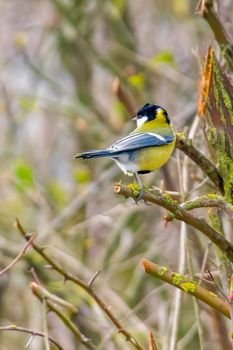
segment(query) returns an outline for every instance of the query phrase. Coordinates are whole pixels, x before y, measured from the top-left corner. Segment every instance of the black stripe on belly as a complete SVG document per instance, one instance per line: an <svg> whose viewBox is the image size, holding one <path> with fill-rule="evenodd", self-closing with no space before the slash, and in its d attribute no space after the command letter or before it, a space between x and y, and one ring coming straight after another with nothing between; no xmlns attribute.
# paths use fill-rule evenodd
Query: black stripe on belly
<svg viewBox="0 0 233 350"><path fill-rule="evenodd" d="M151 172L152 171L146 170L141 170L143 171L138 171L138 174L147 174Z"/></svg>

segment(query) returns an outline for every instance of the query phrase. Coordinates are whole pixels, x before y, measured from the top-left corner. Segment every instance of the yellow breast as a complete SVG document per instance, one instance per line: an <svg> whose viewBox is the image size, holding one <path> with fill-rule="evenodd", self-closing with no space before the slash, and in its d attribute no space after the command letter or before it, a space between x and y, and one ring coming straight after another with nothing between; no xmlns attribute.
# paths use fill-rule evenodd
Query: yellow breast
<svg viewBox="0 0 233 350"><path fill-rule="evenodd" d="M145 148L137 152L136 161L138 167L138 171L153 171L158 169L164 165L169 159L174 149L175 144L175 140L173 142L167 145L156 147L151 147Z"/></svg>
<svg viewBox="0 0 233 350"><path fill-rule="evenodd" d="M153 133L158 134L164 137L173 134L174 136L174 141L167 145L155 147L150 147L142 149L137 151L136 159L135 159L138 166L138 171L153 171L160 168L162 166L168 161L174 149L175 143L175 134L172 126L167 124L168 123L162 122L159 118L155 118L157 119L151 121L144 124L140 128L136 128L134 132L149 132Z"/></svg>

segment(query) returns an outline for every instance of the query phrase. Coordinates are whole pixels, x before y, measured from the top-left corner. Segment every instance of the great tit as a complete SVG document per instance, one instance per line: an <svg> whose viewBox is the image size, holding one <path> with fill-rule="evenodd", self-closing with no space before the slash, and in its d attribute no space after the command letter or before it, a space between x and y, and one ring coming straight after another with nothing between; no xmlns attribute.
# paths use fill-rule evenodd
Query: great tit
<svg viewBox="0 0 233 350"><path fill-rule="evenodd" d="M138 174L146 174L158 169L164 165L169 159L173 151L175 144L175 134L170 122L168 115L165 109L157 105L147 103L140 109L139 109L134 119L137 124L137 128L127 136L117 141L105 150L92 150L82 153L77 154L74 158L80 158L85 159L107 157L115 161L122 171L126 174L134 176L140 187L141 193L143 192L143 184Z"/></svg>

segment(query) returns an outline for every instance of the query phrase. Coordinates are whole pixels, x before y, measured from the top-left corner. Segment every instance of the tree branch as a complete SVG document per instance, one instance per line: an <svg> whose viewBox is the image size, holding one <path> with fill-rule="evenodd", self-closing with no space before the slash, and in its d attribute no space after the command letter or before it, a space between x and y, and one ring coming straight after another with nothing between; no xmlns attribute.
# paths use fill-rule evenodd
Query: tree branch
<svg viewBox="0 0 233 350"><path fill-rule="evenodd" d="M180 205L185 209L188 210L205 207L215 207L219 208L223 210L230 215L231 219L233 218L233 205L225 201L222 197L217 195L213 193L200 197L198 197L192 200L186 201Z"/></svg>
<svg viewBox="0 0 233 350"><path fill-rule="evenodd" d="M32 242L32 246L34 250L48 262L52 267L55 270L63 276L66 281L69 280L79 286L87 292L96 302L101 309L116 327L120 333L124 335L127 341L131 343L134 348L138 350L144 350L141 346L130 332L126 330L110 309L108 305L101 299L99 297L95 292L90 286L90 285L77 277L66 271L60 266L45 252L43 248L37 245L36 243ZM24 239L29 240L30 236L25 230L18 219L16 219L16 226L19 231L24 238Z"/></svg>
<svg viewBox="0 0 233 350"><path fill-rule="evenodd" d="M214 9L213 0L200 0L197 6L196 12L202 16L207 22L212 30L214 34L215 38L219 45L228 64L231 68L233 71L233 46L230 39L227 34L225 30Z"/></svg>
<svg viewBox="0 0 233 350"><path fill-rule="evenodd" d="M31 236L21 250L14 260L7 266L2 270L0 272L0 276L2 276L4 274L14 266L20 259L25 253L28 248L32 243L36 236L37 235L31 235Z"/></svg>
<svg viewBox="0 0 233 350"><path fill-rule="evenodd" d="M230 314L229 307L228 303L221 299L217 295L210 291L200 286L194 281L188 280L182 275L176 272L172 272L165 267L155 264L145 259L143 259L141 263L146 273L147 273L178 288L202 301L210 306L214 309L230 319Z"/></svg>
<svg viewBox="0 0 233 350"><path fill-rule="evenodd" d="M33 337L37 336L42 337L43 337L44 339L45 335L44 333L39 331L35 331L31 329L23 327L20 327L13 324L6 326L2 326L0 327L0 331L16 331L29 334ZM63 349L53 338L49 336L49 341L55 345L59 350L63 350Z"/></svg>
<svg viewBox="0 0 233 350"><path fill-rule="evenodd" d="M204 154L197 149L192 143L191 139L186 137L183 133L177 133L176 136L176 148L177 148L183 152L198 165L198 166L209 178L219 190L222 194L224 194L223 185L223 181L221 176L218 170L212 162L206 158Z"/></svg>
<svg viewBox="0 0 233 350"><path fill-rule="evenodd" d="M223 237L209 225L203 218L195 216L191 213L185 209L175 201L167 194L161 194L158 190L156 191L151 190L148 192L144 192L143 197L144 201L153 203L158 205L168 210L173 214L176 219L183 221L187 224L192 226L201 232L213 242L218 248L222 250L228 259L233 263L233 245ZM134 193L133 189L129 186L124 185L117 183L114 187L115 194L122 195L127 198L131 197L134 198L138 196L138 190Z"/></svg>
<svg viewBox="0 0 233 350"><path fill-rule="evenodd" d="M149 334L149 350L157 350L157 348L154 338L152 331L150 331Z"/></svg>
<svg viewBox="0 0 233 350"><path fill-rule="evenodd" d="M57 307L57 303L52 302L51 299L48 299L48 292L51 296L51 294L44 289L44 288L34 282L33 281L30 285L32 292L41 302L45 301L47 306L49 310L53 311L62 321L67 327L76 337L86 348L91 350L95 350L96 348L86 336L82 334L73 322Z"/></svg>

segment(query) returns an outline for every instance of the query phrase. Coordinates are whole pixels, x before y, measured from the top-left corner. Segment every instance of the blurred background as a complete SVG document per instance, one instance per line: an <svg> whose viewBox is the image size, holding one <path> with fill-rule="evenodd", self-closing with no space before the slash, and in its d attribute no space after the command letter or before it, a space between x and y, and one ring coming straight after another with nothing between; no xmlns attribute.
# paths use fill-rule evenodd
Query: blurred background
<svg viewBox="0 0 233 350"><path fill-rule="evenodd" d="M0 48L1 54L0 77L0 228L0 264L3 268L16 256L24 242L14 227L14 218L19 217L27 229L38 233L38 242L47 246L51 255L69 271L88 281L96 270L102 270L96 282L96 288L106 299L122 321L146 345L147 329L152 329L161 349L167 349L171 322L171 312L174 289L146 276L140 266L140 259L145 257L176 270L179 247L180 224L174 221L165 227L162 219L165 211L156 206L146 207L143 203L138 206L113 193L113 184L120 180L124 183L132 182L131 178L124 176L112 162L107 160L86 161L72 159L80 151L105 147L134 128L133 114L146 102L162 105L168 112L176 130L182 131L185 126L191 126L195 116L201 65L207 46L213 44L213 35L205 21L194 13L198 1L176 0L169 1L115 0L66 0L1 0L0 5ZM59 275L47 269L43 261L30 250L25 258L0 280L0 325L12 323L34 329L41 330L41 306L28 290L28 282L33 279L28 269L33 265L41 281L48 289L78 306L81 310L75 320L86 335L90 336L100 349L126 349L130 348L84 292L70 284L65 285ZM178 349L198 349L198 341L192 304L189 297L185 297L183 303ZM166 169L142 178L146 184L179 191L177 157L175 152ZM75 340L55 316L49 315L50 333L68 350L78 349ZM13 332L0 332L0 349L24 349L28 336ZM225 28L232 34L232 1L225 0L220 14L224 20ZM191 242L196 270L200 268L201 245L192 238ZM42 339L34 339L28 348L35 350L44 348ZM119 88L127 95L128 110L119 98ZM213 344L216 334L208 334L207 344ZM199 147L203 142L197 132L195 142ZM203 319L208 323L208 314L203 311ZM197 172L194 165L190 165L190 173Z"/></svg>

